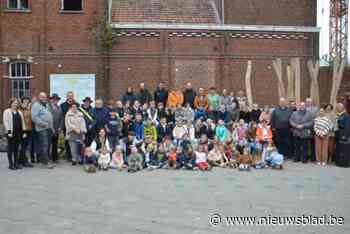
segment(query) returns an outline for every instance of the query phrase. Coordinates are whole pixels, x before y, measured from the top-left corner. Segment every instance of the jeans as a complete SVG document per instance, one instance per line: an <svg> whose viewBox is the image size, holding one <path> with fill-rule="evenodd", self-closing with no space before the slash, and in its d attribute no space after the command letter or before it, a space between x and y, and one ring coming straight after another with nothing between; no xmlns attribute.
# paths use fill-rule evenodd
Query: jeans
<svg viewBox="0 0 350 234"><path fill-rule="evenodd" d="M28 163L28 159L26 155L27 151L31 145L32 143L32 136L31 132L26 132L27 136L27 137L22 139L21 145L20 158L20 162L23 166L24 165Z"/></svg>
<svg viewBox="0 0 350 234"><path fill-rule="evenodd" d="M71 152L72 158L72 162L79 162L81 159L81 149L82 143L76 140L70 140L68 141Z"/></svg>
<svg viewBox="0 0 350 234"><path fill-rule="evenodd" d="M38 147L38 151L40 159L40 162L43 164L48 164L49 160L50 145L51 143L52 135L52 131L51 129L47 129L39 132L37 132Z"/></svg>
<svg viewBox="0 0 350 234"><path fill-rule="evenodd" d="M302 161L303 163L307 162L308 158L308 145L309 139L304 139L299 137L295 137L296 153L294 160L297 161L303 160Z"/></svg>
<svg viewBox="0 0 350 234"><path fill-rule="evenodd" d="M7 153L8 157L9 167L17 166L19 162L18 154L19 150L19 146L20 142L19 139L12 137L11 138L7 137L8 149Z"/></svg>

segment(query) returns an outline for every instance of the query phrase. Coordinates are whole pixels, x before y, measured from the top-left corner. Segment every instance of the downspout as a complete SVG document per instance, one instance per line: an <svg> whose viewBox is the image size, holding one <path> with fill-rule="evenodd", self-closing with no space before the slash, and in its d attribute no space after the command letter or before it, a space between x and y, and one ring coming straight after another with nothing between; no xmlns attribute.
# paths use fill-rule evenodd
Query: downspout
<svg viewBox="0 0 350 234"><path fill-rule="evenodd" d="M112 21L112 0L108 0L108 23L111 23Z"/></svg>
<svg viewBox="0 0 350 234"><path fill-rule="evenodd" d="M225 24L225 0L221 0L221 8L222 20L222 24Z"/></svg>

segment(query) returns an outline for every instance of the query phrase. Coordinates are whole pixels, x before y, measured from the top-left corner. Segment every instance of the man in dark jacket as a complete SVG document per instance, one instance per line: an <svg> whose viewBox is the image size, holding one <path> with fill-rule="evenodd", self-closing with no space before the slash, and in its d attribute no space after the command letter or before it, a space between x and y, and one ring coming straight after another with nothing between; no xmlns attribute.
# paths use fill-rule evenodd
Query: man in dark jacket
<svg viewBox="0 0 350 234"><path fill-rule="evenodd" d="M95 104L95 108L92 108L91 113L90 113L92 117L95 121L95 125L94 128L96 135L100 129L105 127L106 124L109 118L109 112L107 108L103 106L103 100L101 99L96 99Z"/></svg>
<svg viewBox="0 0 350 234"><path fill-rule="evenodd" d="M184 104L185 106L188 102L190 104L193 109L194 107L194 101L196 96L196 92L193 90L192 85L189 81L186 86L186 88L184 92L183 91L184 100Z"/></svg>
<svg viewBox="0 0 350 234"><path fill-rule="evenodd" d="M91 144L95 136L95 132L94 128L95 124L95 121L91 115L91 113L90 115L92 109L91 104L93 102L90 97L86 97L83 101L83 104L79 107L79 111L83 114L87 130L86 136L84 142L87 147L89 147Z"/></svg>
<svg viewBox="0 0 350 234"><path fill-rule="evenodd" d="M296 151L294 161L297 162L301 159L303 163L307 163L308 159L313 159L308 157L309 145L310 140L312 140L314 136L313 137L314 114L311 112L306 110L306 107L304 102L298 104L297 108L298 110L294 112L290 118L290 125L292 128L293 135L295 140Z"/></svg>
<svg viewBox="0 0 350 234"><path fill-rule="evenodd" d="M137 94L137 99L138 99L141 105L141 106L146 103L150 103L149 102L151 99L151 95L149 91L145 88L145 84L144 83L140 83L140 90L138 96Z"/></svg>
<svg viewBox="0 0 350 234"><path fill-rule="evenodd" d="M123 95L122 100L122 101L125 106L126 101L127 103L128 101L131 106L135 103L134 102L136 99L137 98L136 95L135 95L132 87L128 87L126 93Z"/></svg>
<svg viewBox="0 0 350 234"><path fill-rule="evenodd" d="M293 113L291 109L287 107L287 101L283 98L280 99L280 104L273 112L271 118L271 127L273 131L273 140L280 154L285 155L283 156L290 159L293 157L292 144L293 143L292 139L292 135L290 129L290 125L289 121L292 114Z"/></svg>
<svg viewBox="0 0 350 234"><path fill-rule="evenodd" d="M336 141L336 155L335 162L337 166L344 167L350 167L350 156L349 152L350 148L350 118L349 114L345 111L344 105L342 103L338 103L337 106L338 118L337 122Z"/></svg>
<svg viewBox="0 0 350 234"><path fill-rule="evenodd" d="M168 100L168 92L165 88L163 83L159 83L159 84L154 93L154 99L156 103L157 106L159 102L160 103L163 103L164 106L166 106L167 98Z"/></svg>

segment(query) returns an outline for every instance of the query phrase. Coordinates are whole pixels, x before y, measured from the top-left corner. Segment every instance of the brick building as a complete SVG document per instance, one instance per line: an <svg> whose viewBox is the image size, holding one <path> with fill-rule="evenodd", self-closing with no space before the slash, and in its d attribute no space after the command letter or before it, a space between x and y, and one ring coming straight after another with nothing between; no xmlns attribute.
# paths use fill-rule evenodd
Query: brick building
<svg viewBox="0 0 350 234"><path fill-rule="evenodd" d="M10 96L34 95L42 90L49 91L49 74L96 74L96 96L107 98L119 98L128 86L137 87L138 83L143 82L152 90L161 80L170 87L183 86L185 82L190 81L197 87L206 87L215 86L219 89L226 88L235 91L244 89L244 77L247 61L253 60L253 72L252 76L254 100L261 104L277 103L278 97L276 78L271 65L272 60L279 57L283 59L284 70L291 57L301 57L302 93L304 97L309 95L309 77L306 67L306 60L318 58L318 29L316 25L316 0L291 0L287 1L259 0L186 0L26 0L0 0L1 7L0 18L0 55L7 58L0 65L0 107L5 107ZM107 55L92 36L88 28L95 18L105 16L113 27L117 36L116 43ZM329 95L331 70L321 71L321 101L326 103ZM348 70L343 79L349 83Z"/></svg>

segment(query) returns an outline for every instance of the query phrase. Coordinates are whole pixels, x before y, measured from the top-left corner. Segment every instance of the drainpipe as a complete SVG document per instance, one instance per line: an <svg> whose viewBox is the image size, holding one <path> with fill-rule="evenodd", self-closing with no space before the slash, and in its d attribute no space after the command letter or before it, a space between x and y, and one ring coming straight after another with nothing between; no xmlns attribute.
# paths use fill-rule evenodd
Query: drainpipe
<svg viewBox="0 0 350 234"><path fill-rule="evenodd" d="M108 0L108 23L111 23L112 19L111 21L112 15L112 1L114 0Z"/></svg>
<svg viewBox="0 0 350 234"><path fill-rule="evenodd" d="M225 24L225 2L224 4L225 0L221 0L221 6L222 20L222 24Z"/></svg>

